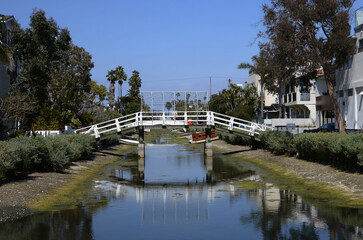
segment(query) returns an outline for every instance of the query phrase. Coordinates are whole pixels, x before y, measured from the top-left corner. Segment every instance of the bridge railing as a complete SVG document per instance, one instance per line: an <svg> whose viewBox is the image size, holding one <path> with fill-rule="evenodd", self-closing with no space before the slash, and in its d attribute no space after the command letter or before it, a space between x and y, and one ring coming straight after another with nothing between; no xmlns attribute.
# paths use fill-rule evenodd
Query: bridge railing
<svg viewBox="0 0 363 240"><path fill-rule="evenodd" d="M207 116L208 118L208 111L193 111L183 112L179 111L169 112L157 112L142 112L138 113L138 124L141 126L167 125L181 126L186 125L206 125L208 121Z"/></svg>
<svg viewBox="0 0 363 240"><path fill-rule="evenodd" d="M152 112L139 112L114 119L76 130L75 133L88 134L99 138L103 135L114 132L115 133L119 133L126 129L142 126L155 126L159 125L164 126L186 126L190 125L197 126L206 126L208 125L221 127L233 131L245 132L248 135L253 136L261 131L265 131L268 129L272 130L274 129L266 126L226 115L209 111L164 112L158 112L154 111Z"/></svg>
<svg viewBox="0 0 363 240"><path fill-rule="evenodd" d="M101 135L104 134L111 132L121 132L123 128L124 129L135 127L136 127L137 113L136 113L124 116L114 119L99 123L88 127L82 128L79 129L75 131L76 133L87 134L91 134L91 136L95 136L96 138L100 138Z"/></svg>
<svg viewBox="0 0 363 240"><path fill-rule="evenodd" d="M214 112L212 112L212 122L216 125L220 125L225 128L226 128L231 131L238 130L238 131L247 132L249 136L254 136L255 134L259 134L259 131L273 130L273 128L269 127L268 126L259 124L245 120L218 113Z"/></svg>

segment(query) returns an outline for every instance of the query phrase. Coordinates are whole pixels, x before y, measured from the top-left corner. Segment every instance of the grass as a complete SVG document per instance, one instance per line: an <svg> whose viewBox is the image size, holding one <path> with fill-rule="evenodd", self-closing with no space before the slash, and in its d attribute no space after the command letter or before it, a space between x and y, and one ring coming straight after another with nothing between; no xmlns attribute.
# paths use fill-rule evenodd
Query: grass
<svg viewBox="0 0 363 240"><path fill-rule="evenodd" d="M266 183L259 181L244 181L242 182L230 183L230 185L236 186L245 189L265 189L269 188Z"/></svg>

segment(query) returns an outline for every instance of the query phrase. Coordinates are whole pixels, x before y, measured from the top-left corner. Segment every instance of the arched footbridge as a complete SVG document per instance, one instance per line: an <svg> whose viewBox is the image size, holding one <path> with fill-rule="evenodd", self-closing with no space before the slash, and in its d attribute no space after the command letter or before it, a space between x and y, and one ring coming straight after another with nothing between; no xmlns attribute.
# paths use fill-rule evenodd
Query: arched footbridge
<svg viewBox="0 0 363 240"><path fill-rule="evenodd" d="M247 137L251 137L258 141L258 135L262 132L268 130L274 130L271 127L222 114L211 111L190 111L168 112L157 112L139 112L96 124L76 130L76 133L83 134L90 134L97 139L114 134L120 134L128 132L137 128L141 129L145 128L165 128L170 127L175 128L179 127L192 128L212 128L232 134Z"/></svg>

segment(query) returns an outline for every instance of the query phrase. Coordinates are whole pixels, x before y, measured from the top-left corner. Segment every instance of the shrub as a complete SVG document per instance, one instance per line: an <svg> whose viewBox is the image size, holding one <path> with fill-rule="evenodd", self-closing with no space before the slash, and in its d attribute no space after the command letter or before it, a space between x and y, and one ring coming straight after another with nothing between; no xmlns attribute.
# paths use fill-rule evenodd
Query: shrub
<svg viewBox="0 0 363 240"><path fill-rule="evenodd" d="M112 136L105 138L101 140L101 146L104 147L111 146L119 144L120 136L118 135L112 135Z"/></svg>
<svg viewBox="0 0 363 240"><path fill-rule="evenodd" d="M71 145L65 138L57 136L50 136L46 138L46 144L49 151L49 157L45 162L43 165L45 169L45 170L54 171L60 171L64 169L70 165L72 156L72 150Z"/></svg>
<svg viewBox="0 0 363 240"><path fill-rule="evenodd" d="M1 175L7 177L11 177L16 176L19 172L20 167L21 169L22 162L21 157L20 159L18 153L17 155L17 150L15 145L11 145L6 142L0 142L0 167Z"/></svg>
<svg viewBox="0 0 363 240"><path fill-rule="evenodd" d="M62 137L66 139L70 144L71 150L71 160L73 161L87 158L92 154L94 142L95 141L94 137L93 137L89 135L71 134L72 135L62 135Z"/></svg>
<svg viewBox="0 0 363 240"><path fill-rule="evenodd" d="M263 148L268 150L272 152L277 155L288 154L286 155L291 155L295 154L296 151L293 144L293 136L291 133L283 131L267 131L265 132L261 132L258 136L261 142Z"/></svg>
<svg viewBox="0 0 363 240"><path fill-rule="evenodd" d="M228 143L238 145L236 144L241 145L247 146L251 145L251 140L248 138L243 137L230 134L226 133L219 132L218 135L219 139L223 140Z"/></svg>
<svg viewBox="0 0 363 240"><path fill-rule="evenodd" d="M305 133L294 136L294 145L300 157L307 160L316 161L321 163L330 164L343 169L351 170L356 169L363 165L363 134L350 134L328 133Z"/></svg>

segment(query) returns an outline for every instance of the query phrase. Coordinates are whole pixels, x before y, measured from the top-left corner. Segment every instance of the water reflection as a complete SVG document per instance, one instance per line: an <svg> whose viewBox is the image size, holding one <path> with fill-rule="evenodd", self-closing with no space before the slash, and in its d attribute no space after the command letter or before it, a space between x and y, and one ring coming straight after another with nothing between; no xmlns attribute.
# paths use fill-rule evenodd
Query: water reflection
<svg viewBox="0 0 363 240"><path fill-rule="evenodd" d="M333 207L321 202L308 202L290 190L280 189L268 182L258 187L250 188L229 184L233 182L263 182L256 172L233 164L227 156L218 155L211 158L204 158L202 145L176 145L172 136L160 132L155 136L150 136L146 146L146 159L138 159L136 153L106 169L98 180L93 180L94 186L92 194L93 201L81 203L79 207L62 211L41 213L10 223L0 224L0 239L172 239L330 239L363 239L363 209L339 208Z"/></svg>

